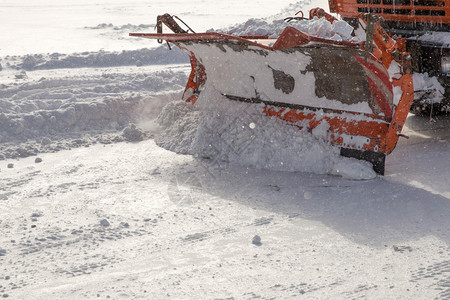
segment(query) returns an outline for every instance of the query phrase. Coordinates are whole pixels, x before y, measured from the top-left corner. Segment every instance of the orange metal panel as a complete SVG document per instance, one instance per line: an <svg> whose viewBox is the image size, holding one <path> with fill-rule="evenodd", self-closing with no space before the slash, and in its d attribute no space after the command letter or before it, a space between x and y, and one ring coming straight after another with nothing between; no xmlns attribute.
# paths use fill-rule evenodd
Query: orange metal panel
<svg viewBox="0 0 450 300"><path fill-rule="evenodd" d="M369 120L349 120L344 116L338 113L331 113L323 112L319 114L313 112L309 112L293 110L280 109L276 107L266 106L263 112L268 116L275 116L288 122L293 124L306 122L309 130L316 128L324 119L329 124L331 133L329 137L331 143L342 147L360 150L366 150L380 152L384 153L386 146L386 136L389 130L389 123L380 120L374 115L366 115ZM352 137L365 137L366 141L360 149L356 142L352 143ZM344 140L343 135L349 136L349 139Z"/></svg>
<svg viewBox="0 0 450 300"><path fill-rule="evenodd" d="M330 0L330 9L332 4L334 10L343 17L350 18L356 18L360 13L369 12L383 16L384 20L392 21L430 23L450 24L450 0L429 0L425 1L415 0L405 0L401 1L397 0ZM435 5L431 5L434 1ZM394 3L402 3L400 4L392 4Z"/></svg>

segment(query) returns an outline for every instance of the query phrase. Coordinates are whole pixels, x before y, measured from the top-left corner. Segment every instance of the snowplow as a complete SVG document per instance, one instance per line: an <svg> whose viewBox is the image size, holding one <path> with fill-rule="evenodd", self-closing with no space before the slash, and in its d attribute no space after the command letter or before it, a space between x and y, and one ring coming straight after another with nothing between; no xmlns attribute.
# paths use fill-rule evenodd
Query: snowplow
<svg viewBox="0 0 450 300"><path fill-rule="evenodd" d="M326 141L340 148L341 155L369 161L378 174L384 174L385 157L395 149L414 97L411 58L410 54L380 26L378 18L369 13L361 13L358 17L359 24L364 30L364 41L341 40L331 39L309 34L289 25L306 18L294 16L285 20L290 22L276 38L266 35L238 35L214 32L196 33L186 25L187 29L181 27L174 16L168 14L157 16L157 33L130 33L131 36L153 39L175 45L189 54L192 69L183 96L184 100L194 105L207 85L211 86L230 101L253 103L261 108L261 113L271 117L279 118L298 128L313 131L317 129L325 131ZM338 22L335 17L318 8L310 11L309 19L324 18L331 23ZM170 29L174 33L163 33L163 24Z"/></svg>

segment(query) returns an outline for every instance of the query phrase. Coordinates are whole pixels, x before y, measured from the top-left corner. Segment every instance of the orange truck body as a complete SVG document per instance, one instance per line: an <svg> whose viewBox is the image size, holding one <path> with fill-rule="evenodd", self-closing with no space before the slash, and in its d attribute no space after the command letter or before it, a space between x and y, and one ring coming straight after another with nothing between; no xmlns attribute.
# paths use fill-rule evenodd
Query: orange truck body
<svg viewBox="0 0 450 300"><path fill-rule="evenodd" d="M330 12L337 13L344 18L354 18L363 13L373 13L382 16L385 20L390 21L413 23L425 23L450 24L450 0L364 0L329 0Z"/></svg>
<svg viewBox="0 0 450 300"><path fill-rule="evenodd" d="M398 48L411 54L413 71L417 73L426 73L430 76L435 76L444 89L441 101L437 103L433 100L428 103L426 95L436 93L432 89L416 91L411 111L415 113L427 115L434 113L450 114L450 46L447 41L450 34L450 0L329 0L330 12L339 14L344 20L355 26L359 16L369 13L382 17L382 25L396 41ZM378 58L389 59L389 56L383 57L374 53Z"/></svg>

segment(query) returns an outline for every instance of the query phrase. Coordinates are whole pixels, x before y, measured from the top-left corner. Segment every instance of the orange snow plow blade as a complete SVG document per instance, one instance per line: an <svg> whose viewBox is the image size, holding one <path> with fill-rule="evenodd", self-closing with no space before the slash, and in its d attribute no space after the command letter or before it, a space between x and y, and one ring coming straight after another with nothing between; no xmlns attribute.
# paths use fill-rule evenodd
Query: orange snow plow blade
<svg viewBox="0 0 450 300"><path fill-rule="evenodd" d="M327 131L326 140L341 148L341 154L372 162L376 173L384 174L385 155L391 153L396 145L413 99L412 75L407 67L397 79L391 79L384 65L373 55L361 49L360 44L343 41L338 42L309 35L292 27L287 27L277 39L242 37L217 33L194 33L154 34L132 33L131 36L162 40L175 44L189 55L192 67L191 73L183 97L185 101L195 104L205 85L209 84L230 100L235 101L263 104L263 113L271 117L277 117L299 128L306 128L311 131L320 126Z"/></svg>

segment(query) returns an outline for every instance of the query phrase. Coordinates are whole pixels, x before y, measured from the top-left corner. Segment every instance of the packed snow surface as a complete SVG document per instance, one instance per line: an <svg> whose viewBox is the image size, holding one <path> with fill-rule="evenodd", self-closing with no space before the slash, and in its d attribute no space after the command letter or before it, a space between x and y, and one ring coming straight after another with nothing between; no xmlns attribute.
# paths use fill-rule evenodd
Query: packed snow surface
<svg viewBox="0 0 450 300"><path fill-rule="evenodd" d="M450 299L450 192L448 181L450 136L448 119L409 117L403 132L411 138L400 140L396 150L387 159L386 176L367 180L349 180L366 174L367 168L360 161L338 158L335 150L320 139L328 124L322 124L310 135L274 119L262 118L256 106L231 103L209 87L196 108L179 100L190 70L186 54L158 47L149 41L128 38L128 31L150 30L158 13L176 13L196 29L221 28L248 21L252 17L277 19L317 6L327 7L327 1L299 1L283 9L289 1L189 1L154 2L113 0L105 2L95 1L3 1L0 12L0 108L0 298L7 299L313 299ZM278 17L266 17L281 11Z"/></svg>

